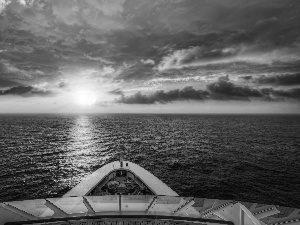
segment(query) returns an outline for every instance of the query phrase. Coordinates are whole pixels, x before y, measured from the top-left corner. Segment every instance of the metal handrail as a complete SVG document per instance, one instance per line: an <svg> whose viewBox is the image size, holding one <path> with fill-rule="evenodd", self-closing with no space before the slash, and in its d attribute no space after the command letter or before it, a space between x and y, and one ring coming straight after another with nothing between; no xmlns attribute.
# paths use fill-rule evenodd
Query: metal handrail
<svg viewBox="0 0 300 225"><path fill-rule="evenodd" d="M86 216L70 217L58 218L54 218L35 220L24 221L12 222L8 222L4 224L7 225L15 225L32 224L45 223L62 222L66 222L72 220L72 221L98 219L144 219L161 220L178 221L187 222L208 223L223 224L230 225L234 225L234 223L230 221L219 220L190 217L173 216L155 215L92 215L88 216L84 215Z"/></svg>

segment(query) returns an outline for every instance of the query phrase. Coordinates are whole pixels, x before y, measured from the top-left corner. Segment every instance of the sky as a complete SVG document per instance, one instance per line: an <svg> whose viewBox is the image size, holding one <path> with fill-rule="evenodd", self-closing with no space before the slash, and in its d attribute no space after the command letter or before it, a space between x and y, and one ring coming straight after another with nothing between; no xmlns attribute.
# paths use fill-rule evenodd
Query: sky
<svg viewBox="0 0 300 225"><path fill-rule="evenodd" d="M0 0L0 113L300 113L300 0L130 0Z"/></svg>

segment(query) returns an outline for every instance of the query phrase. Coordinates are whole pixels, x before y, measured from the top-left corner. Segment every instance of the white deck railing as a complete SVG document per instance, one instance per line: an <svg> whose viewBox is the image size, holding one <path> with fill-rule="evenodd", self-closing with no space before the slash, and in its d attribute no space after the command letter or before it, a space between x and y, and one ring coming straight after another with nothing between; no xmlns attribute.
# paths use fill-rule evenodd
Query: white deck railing
<svg viewBox="0 0 300 225"><path fill-rule="evenodd" d="M107 215L114 215L118 216L133 215L144 217L155 218L158 216L164 216L170 218L194 218L198 223L202 219L207 224L216 224L212 221L220 221L216 223L223 221L230 221L237 225L263 225L263 223L250 212L246 207L241 204L230 201L220 201L219 204L214 204L212 208L199 212L193 207L194 202L194 198L188 197L164 196L140 195L111 195L107 196L90 196L70 197L42 199L19 201L0 203L0 225L3 225L8 222L43 220L61 218L83 218Z"/></svg>

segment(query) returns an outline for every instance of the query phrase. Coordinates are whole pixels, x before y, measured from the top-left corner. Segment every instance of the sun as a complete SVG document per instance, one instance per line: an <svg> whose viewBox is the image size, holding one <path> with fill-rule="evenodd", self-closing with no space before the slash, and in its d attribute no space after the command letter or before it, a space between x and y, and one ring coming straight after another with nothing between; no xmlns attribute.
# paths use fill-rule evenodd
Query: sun
<svg viewBox="0 0 300 225"><path fill-rule="evenodd" d="M89 106L93 105L97 102L97 98L94 92L90 91L86 91L88 90L84 91L81 91L77 92L75 96L75 100L78 105L85 106Z"/></svg>

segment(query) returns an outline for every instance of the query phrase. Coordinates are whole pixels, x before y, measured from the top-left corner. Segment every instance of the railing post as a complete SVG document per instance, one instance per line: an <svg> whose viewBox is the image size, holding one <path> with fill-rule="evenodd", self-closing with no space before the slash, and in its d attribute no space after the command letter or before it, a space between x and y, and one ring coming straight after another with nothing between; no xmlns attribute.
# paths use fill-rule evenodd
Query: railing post
<svg viewBox="0 0 300 225"><path fill-rule="evenodd" d="M92 207L84 195L83 197L82 195L83 203L87 209L89 211L86 213L94 215L95 213L94 209Z"/></svg>
<svg viewBox="0 0 300 225"><path fill-rule="evenodd" d="M240 225L244 225L244 214L245 214L242 208L240 208Z"/></svg>
<svg viewBox="0 0 300 225"><path fill-rule="evenodd" d="M122 211L122 204L121 206L122 202L121 199L122 195L118 195L119 197L119 213L123 212Z"/></svg>
<svg viewBox="0 0 300 225"><path fill-rule="evenodd" d="M45 205L49 208L54 211L55 215L62 216L67 216L68 214L60 208L53 203L47 199L45 199L46 201Z"/></svg>
<svg viewBox="0 0 300 225"><path fill-rule="evenodd" d="M146 211L144 212L148 213L152 207L156 204L157 198L157 196L154 196Z"/></svg>
<svg viewBox="0 0 300 225"><path fill-rule="evenodd" d="M22 217L26 218L30 220L33 220L38 219L37 217L24 211L20 209L15 206L8 203L4 203L3 206L4 206L3 208L19 215Z"/></svg>
<svg viewBox="0 0 300 225"><path fill-rule="evenodd" d="M176 209L173 213L174 215L178 215L182 212L186 210L190 207L195 203L194 200L194 198L192 198L183 205Z"/></svg>

